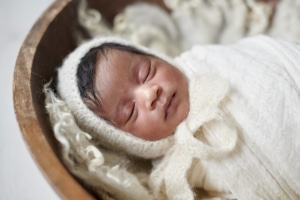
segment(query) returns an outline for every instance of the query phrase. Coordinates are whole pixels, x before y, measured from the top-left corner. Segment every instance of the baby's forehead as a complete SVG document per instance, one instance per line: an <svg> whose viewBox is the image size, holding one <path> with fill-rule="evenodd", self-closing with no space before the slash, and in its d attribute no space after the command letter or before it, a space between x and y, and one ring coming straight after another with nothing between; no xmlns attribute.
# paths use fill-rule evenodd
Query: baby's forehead
<svg viewBox="0 0 300 200"><path fill-rule="evenodd" d="M153 60L151 59L162 60L154 56L141 51L129 49L122 49L110 48L104 51L99 51L96 59L95 66L96 71L111 70L114 68L126 68L129 70L136 65L144 62L144 60L149 59Z"/></svg>

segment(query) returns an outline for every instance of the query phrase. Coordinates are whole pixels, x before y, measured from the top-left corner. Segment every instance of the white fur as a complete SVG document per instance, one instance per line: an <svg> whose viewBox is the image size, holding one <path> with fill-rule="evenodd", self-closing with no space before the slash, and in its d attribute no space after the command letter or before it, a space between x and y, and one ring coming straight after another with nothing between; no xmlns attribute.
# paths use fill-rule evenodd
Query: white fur
<svg viewBox="0 0 300 200"><path fill-rule="evenodd" d="M46 97L46 107L50 117L51 122L54 127L54 133L62 148L63 161L71 172L77 176L96 192L101 196L103 196L105 190L111 193L115 198L128 200L133 199L137 200L142 199L151 199L151 196L143 185L139 181L137 176L129 172L123 167L117 165L111 166L105 161L104 156L99 147L94 145L89 134L81 130L78 126L71 112L65 102L60 99L46 86L44 90ZM119 162L125 158L119 157ZM108 153L106 156L110 156Z"/></svg>

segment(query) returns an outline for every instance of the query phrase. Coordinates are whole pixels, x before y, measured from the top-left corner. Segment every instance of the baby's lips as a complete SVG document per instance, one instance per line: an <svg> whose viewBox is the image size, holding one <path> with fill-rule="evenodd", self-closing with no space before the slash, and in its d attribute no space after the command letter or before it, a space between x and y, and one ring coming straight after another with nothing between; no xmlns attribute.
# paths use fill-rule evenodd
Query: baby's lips
<svg viewBox="0 0 300 200"><path fill-rule="evenodd" d="M172 94L172 95L168 97L166 103L164 105L165 115L165 119L167 119L169 112L169 108L171 107L173 100L175 96L175 93Z"/></svg>

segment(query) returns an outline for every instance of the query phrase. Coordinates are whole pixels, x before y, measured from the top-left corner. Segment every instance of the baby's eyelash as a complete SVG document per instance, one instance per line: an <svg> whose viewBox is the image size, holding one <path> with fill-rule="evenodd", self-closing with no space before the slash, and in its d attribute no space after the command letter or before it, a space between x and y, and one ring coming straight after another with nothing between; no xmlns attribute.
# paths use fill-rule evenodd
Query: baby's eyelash
<svg viewBox="0 0 300 200"><path fill-rule="evenodd" d="M150 74L151 70L151 63L150 63L148 68L148 72L146 76L145 75L144 84L146 82Z"/></svg>
<svg viewBox="0 0 300 200"><path fill-rule="evenodd" d="M132 107L131 111L127 120L127 122L130 121L134 113L135 109L135 102Z"/></svg>

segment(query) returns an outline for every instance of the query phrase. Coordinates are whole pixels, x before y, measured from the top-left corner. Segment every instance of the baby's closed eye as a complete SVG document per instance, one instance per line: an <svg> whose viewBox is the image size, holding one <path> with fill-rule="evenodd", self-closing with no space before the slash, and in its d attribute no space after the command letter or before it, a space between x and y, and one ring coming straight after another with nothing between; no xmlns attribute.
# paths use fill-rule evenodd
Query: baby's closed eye
<svg viewBox="0 0 300 200"><path fill-rule="evenodd" d="M143 65L141 65L139 70L138 77L138 82L142 84L143 83L147 82L149 80L151 73L152 69L151 71L151 64L150 60L145 62L144 61Z"/></svg>

